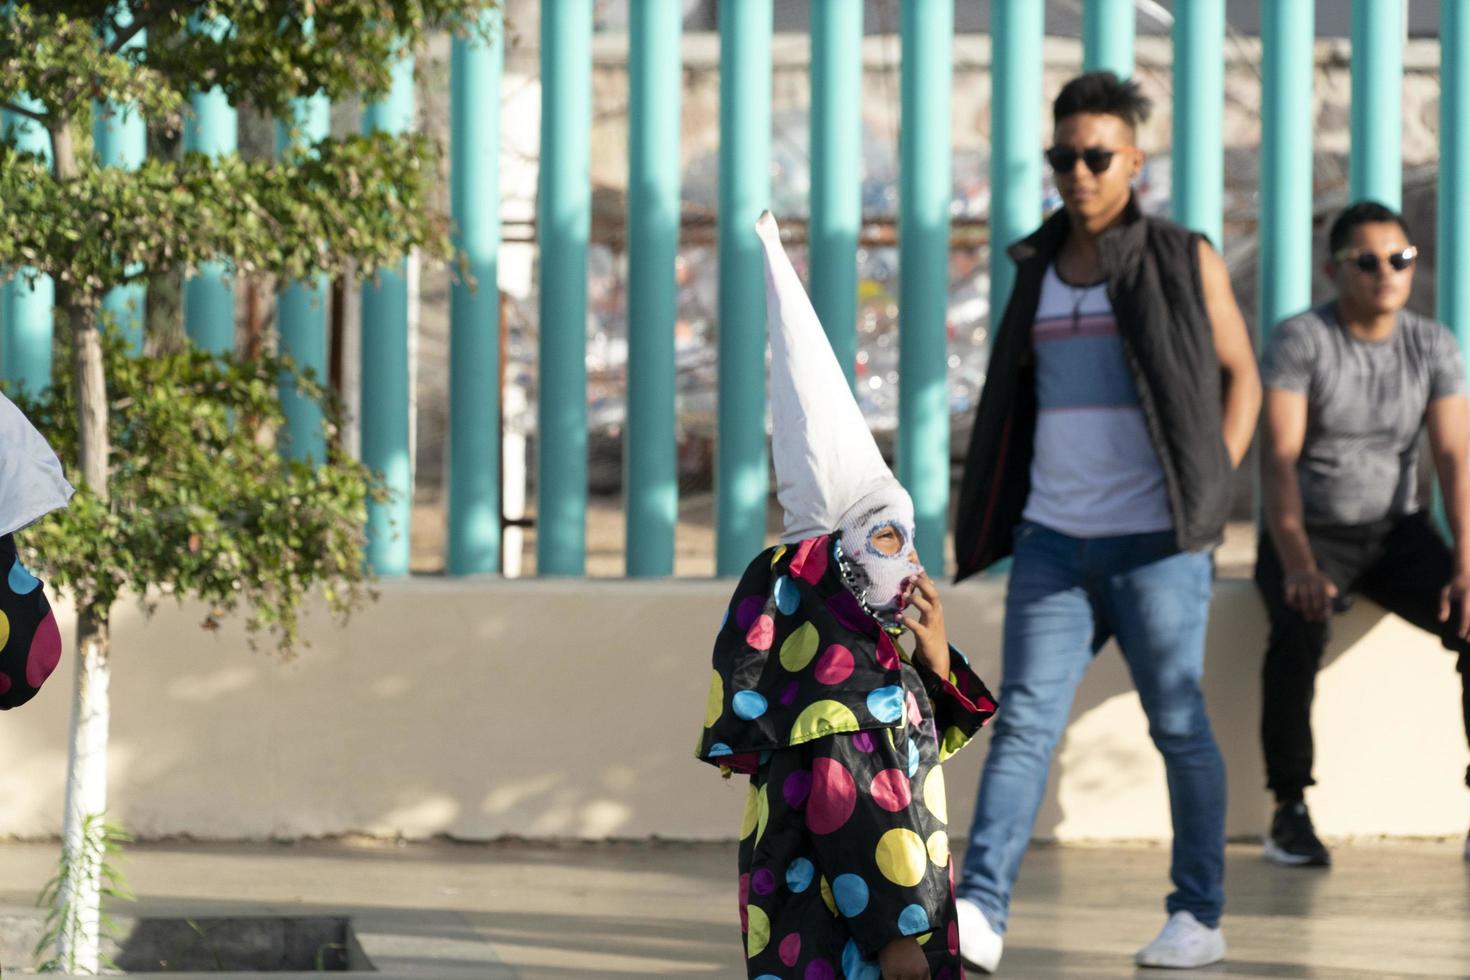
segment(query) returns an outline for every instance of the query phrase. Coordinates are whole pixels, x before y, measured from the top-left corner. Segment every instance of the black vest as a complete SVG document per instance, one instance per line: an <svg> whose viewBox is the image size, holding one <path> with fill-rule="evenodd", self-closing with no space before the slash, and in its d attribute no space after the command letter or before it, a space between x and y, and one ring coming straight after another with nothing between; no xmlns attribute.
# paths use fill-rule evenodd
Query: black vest
<svg viewBox="0 0 1470 980"><path fill-rule="evenodd" d="M1145 423L1162 468L1179 549L1196 550L1219 544L1230 505L1232 466L1223 439L1222 377L1204 302L1199 259L1199 234L1171 222L1144 215L1131 200L1122 222L1098 238L1101 263L1123 350L1138 392ZM1018 269L1013 291L993 341L986 380L974 422L956 515L957 582L1012 553L1012 531L1021 519L1029 491L1037 410L1032 332L1045 272L1069 233L1069 218L1059 210L1039 230L1009 249Z"/></svg>

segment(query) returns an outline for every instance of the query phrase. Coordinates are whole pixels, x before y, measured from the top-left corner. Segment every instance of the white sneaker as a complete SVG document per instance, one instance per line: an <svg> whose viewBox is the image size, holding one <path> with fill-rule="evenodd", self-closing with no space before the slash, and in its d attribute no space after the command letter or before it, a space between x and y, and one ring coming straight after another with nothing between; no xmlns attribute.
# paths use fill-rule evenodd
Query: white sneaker
<svg viewBox="0 0 1470 980"><path fill-rule="evenodd" d="M959 936L961 957L967 965L988 974L995 971L1001 958L1003 947L1003 937L994 930L977 904L967 898L957 898L956 903L956 914Z"/></svg>
<svg viewBox="0 0 1470 980"><path fill-rule="evenodd" d="M1206 928L1188 911L1179 911L1172 915L1154 941L1137 953L1136 962L1139 966L1170 968L1192 968L1201 967L1224 960L1226 946L1221 928Z"/></svg>

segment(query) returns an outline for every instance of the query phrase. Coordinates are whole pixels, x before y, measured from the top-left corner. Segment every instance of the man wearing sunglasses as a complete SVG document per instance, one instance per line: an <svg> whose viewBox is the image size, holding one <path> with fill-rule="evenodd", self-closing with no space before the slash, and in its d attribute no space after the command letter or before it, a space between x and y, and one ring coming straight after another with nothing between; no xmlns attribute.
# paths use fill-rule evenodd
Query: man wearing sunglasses
<svg viewBox="0 0 1470 980"><path fill-rule="evenodd" d="M996 333L959 499L955 543L961 579L1014 553L1006 599L1001 706L983 773L957 895L962 956L977 969L994 970L1000 958L1011 893L1045 790L1053 751L1066 725L1075 690L1093 657L1109 637L1117 637L1166 767L1174 829L1168 920L1157 938L1136 956L1140 965L1191 968L1223 959L1225 771L1199 689L1213 572L1211 550L1221 539L1231 500L1232 473L1252 439L1261 397L1255 358L1220 255L1198 233L1140 212L1131 188L1144 160L1135 136L1150 107L1137 85L1097 71L1068 82L1055 101L1053 144L1047 154L1064 207L1009 251L1017 266L1015 286Z"/></svg>
<svg viewBox="0 0 1470 980"><path fill-rule="evenodd" d="M1317 836L1303 797L1312 783L1313 743L1310 721L1315 679L1328 637L1328 621L1356 591L1440 638L1458 657L1466 732L1470 738L1470 693L1464 685L1470 666L1470 475L1470 412L1463 361L1455 340L1446 327L1406 309L1417 253L1402 217L1380 204L1362 201L1347 208L1330 226L1327 271L1335 286L1335 298L1274 328L1265 356L1264 486L1268 532L1261 537L1255 578L1269 612L1271 628L1263 670L1262 739L1268 782L1277 802L1264 856L1284 865L1326 866L1331 856ZM1449 547L1421 508L1416 480L1420 431L1426 426L1455 547Z"/></svg>

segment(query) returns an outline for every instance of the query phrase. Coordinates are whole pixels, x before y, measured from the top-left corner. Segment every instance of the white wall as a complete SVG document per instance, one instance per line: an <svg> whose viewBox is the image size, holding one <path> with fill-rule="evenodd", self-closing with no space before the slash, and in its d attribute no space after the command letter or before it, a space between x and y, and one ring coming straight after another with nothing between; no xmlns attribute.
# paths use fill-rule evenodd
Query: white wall
<svg viewBox="0 0 1470 980"><path fill-rule="evenodd" d="M384 836L726 838L735 835L744 788L691 758L703 713L711 641L732 584L725 582L516 582L418 579L384 584L381 599L340 630L317 613L306 630L313 646L290 664L248 650L236 625L212 635L198 630L202 610L165 606L148 622L131 605L121 608L115 631L111 776L113 814L138 835L260 839L362 833ZM1361 603L1340 621L1318 697L1319 783L1311 798L1319 828L1328 835L1462 835L1470 818L1470 795L1461 784L1467 760L1453 659L1431 639ZM1166 837L1169 825L1162 770L1116 650L1105 650L1080 690L1036 834L1069 840ZM1230 771L1230 834L1257 835L1268 812L1257 745L1259 671L1265 627L1253 586L1225 580L1218 589L1209 642L1207 698ZM0 751L8 782L0 796L0 836L45 837L60 828L71 657L34 702L0 717ZM998 690L1002 581L983 581L945 590L952 636ZM983 735L948 766L954 832L963 834L987 737Z"/></svg>

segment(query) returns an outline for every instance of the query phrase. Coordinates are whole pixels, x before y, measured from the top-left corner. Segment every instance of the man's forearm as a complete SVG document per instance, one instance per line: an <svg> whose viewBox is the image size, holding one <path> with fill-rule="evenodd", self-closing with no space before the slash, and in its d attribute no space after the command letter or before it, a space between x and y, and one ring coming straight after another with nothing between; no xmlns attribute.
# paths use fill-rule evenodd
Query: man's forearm
<svg viewBox="0 0 1470 980"><path fill-rule="evenodd" d="M1254 436L1261 405L1262 395L1259 379L1253 368L1248 374L1237 370L1226 371L1225 379L1222 436L1233 466L1238 467L1245 455Z"/></svg>
<svg viewBox="0 0 1470 980"><path fill-rule="evenodd" d="M1449 452L1436 455L1436 463L1446 516L1453 537L1457 573L1470 573L1470 461L1462 452Z"/></svg>
<svg viewBox="0 0 1470 980"><path fill-rule="evenodd" d="M1316 562L1306 530L1298 480L1294 462L1274 460L1267 462L1265 484L1267 525L1283 568L1288 574L1314 568Z"/></svg>

